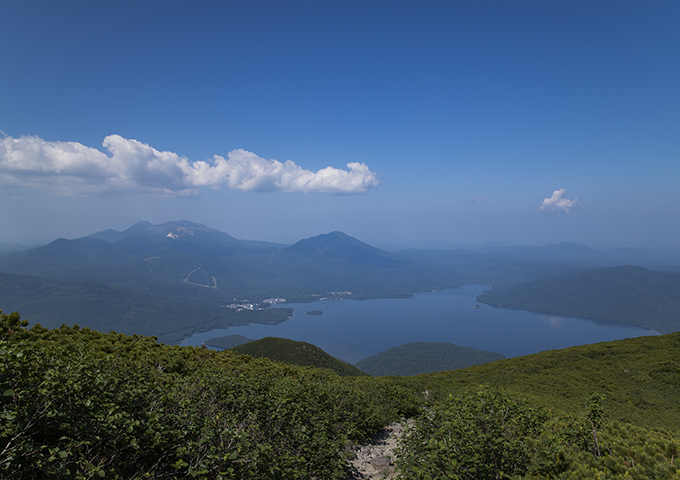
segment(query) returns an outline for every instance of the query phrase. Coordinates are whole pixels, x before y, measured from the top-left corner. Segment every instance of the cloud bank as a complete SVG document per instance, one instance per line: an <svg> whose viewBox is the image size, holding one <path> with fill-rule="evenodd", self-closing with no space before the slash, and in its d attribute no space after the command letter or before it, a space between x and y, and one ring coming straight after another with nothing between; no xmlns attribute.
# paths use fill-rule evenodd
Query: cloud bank
<svg viewBox="0 0 680 480"><path fill-rule="evenodd" d="M108 135L102 144L111 155L76 142L46 141L36 136L25 136L18 138L6 136L0 139L0 185L49 190L65 196L74 196L119 193L160 195L196 195L202 187L219 188L224 185L230 188L247 191L318 192L342 195L363 194L380 183L375 175L364 163L352 162L347 164L348 170L327 167L316 172L306 170L289 160L283 163L262 158L251 152L241 149L230 151L226 157L218 155L207 161L192 161L173 152L157 150L145 143L115 135Z"/></svg>
<svg viewBox="0 0 680 480"><path fill-rule="evenodd" d="M558 189L560 190L555 190L550 198L545 198L539 208L540 211L549 215L560 216L563 214L567 214L574 208L578 206L578 198L571 200L562 197L566 190L564 189Z"/></svg>

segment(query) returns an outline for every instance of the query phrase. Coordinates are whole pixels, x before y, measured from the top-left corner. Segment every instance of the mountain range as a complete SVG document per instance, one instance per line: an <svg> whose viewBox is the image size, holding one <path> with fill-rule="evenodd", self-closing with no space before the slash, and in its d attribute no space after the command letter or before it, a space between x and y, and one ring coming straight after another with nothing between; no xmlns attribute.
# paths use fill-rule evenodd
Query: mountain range
<svg viewBox="0 0 680 480"><path fill-rule="evenodd" d="M255 322L278 323L290 317L290 308L267 308L266 299L282 298L289 302L312 302L333 292L341 292L338 298L360 299L409 297L414 293L455 287L464 283L492 284L495 292L528 283L594 269L621 265L620 255L641 256L641 252L605 252L569 243L540 247L491 248L476 250L410 250L387 252L338 231L307 238L290 245L240 239L198 223L183 220L156 225L142 221L123 231L106 230L72 240L61 238L43 246L0 253L0 308L6 311L20 310L25 317L49 327L77 323L94 328L158 336L164 342L178 342L196 332ZM677 275L677 266L672 258L663 266L663 257L652 254L642 264L658 263L659 267ZM553 309L524 302L525 308L541 311ZM663 331L680 328L680 320L672 320ZM639 319L631 323L647 325L648 321ZM665 305L664 300L655 297L656 303ZM591 317L585 309L583 316Z"/></svg>

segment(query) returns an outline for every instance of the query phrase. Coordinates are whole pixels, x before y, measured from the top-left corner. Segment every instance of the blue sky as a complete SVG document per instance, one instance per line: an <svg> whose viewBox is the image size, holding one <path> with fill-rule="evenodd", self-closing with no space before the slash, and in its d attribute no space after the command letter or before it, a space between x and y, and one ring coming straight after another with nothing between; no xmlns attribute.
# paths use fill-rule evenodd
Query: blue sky
<svg viewBox="0 0 680 480"><path fill-rule="evenodd" d="M179 219L194 220L242 238L288 243L337 229L381 247L448 247L470 245L530 245L570 241L597 247L677 247L680 234L680 3L668 1L557 1L553 2L389 1L49 2L26 1L0 5L0 131L0 242L45 242L61 236L73 238L107 228L123 229L142 219L157 223Z"/></svg>

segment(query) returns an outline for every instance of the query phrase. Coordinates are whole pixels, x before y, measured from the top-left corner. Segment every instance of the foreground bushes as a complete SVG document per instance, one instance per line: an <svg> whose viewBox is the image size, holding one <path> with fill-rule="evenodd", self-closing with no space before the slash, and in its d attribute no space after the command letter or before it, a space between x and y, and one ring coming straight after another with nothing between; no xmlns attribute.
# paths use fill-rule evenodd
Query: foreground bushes
<svg viewBox="0 0 680 480"><path fill-rule="evenodd" d="M6 335L0 345L0 478L42 478L53 475L62 478L221 478L250 479L341 478L344 470L346 446L369 435L399 416L416 412L416 398L405 390L371 378L347 379L322 370L289 366L228 353L188 347L164 347L144 337L109 334L64 327L55 331L35 329L28 333Z"/></svg>
<svg viewBox="0 0 680 480"><path fill-rule="evenodd" d="M602 415L601 396L591 395L582 417L567 417L531 407L520 399L514 398L498 390L486 388L476 392L466 392L434 406L427 414L421 415L400 442L398 465L404 479L550 479L680 479L680 465L677 458L680 445L680 436L669 432L616 423L608 425Z"/></svg>
<svg viewBox="0 0 680 480"><path fill-rule="evenodd" d="M131 336L66 327L49 331L36 326L29 331L17 315L0 315L0 478L38 479L47 477L77 479L84 478L342 479L348 444L359 441L398 417L420 414L418 395L426 378L348 378L315 368L293 366L200 348L164 346L151 337ZM404 479L620 479L680 479L678 457L680 439L677 433L606 421L603 396L590 395L580 415L571 417L537 408L498 389L482 388L447 397L429 396L435 401L419 416L402 441L397 465Z"/></svg>
<svg viewBox="0 0 680 480"><path fill-rule="evenodd" d="M508 478L525 473L530 459L530 453L526 439L540 436L543 424L547 419L547 415L529 408L521 402L515 402L500 392L491 390L451 397L448 402L435 406L432 411L421 416L402 441L399 456L401 470L407 473L407 478L456 478L467 479Z"/></svg>

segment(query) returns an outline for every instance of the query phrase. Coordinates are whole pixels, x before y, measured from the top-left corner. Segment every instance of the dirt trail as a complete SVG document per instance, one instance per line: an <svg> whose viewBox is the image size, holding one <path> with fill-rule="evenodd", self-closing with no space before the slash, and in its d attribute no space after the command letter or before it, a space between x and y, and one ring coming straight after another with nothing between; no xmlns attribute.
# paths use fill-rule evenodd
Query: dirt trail
<svg viewBox="0 0 680 480"><path fill-rule="evenodd" d="M395 457L394 451L399 437L403 434L404 428L404 424L399 422L394 422L386 427L375 435L367 442L359 446L354 452L354 456L349 463L350 467L350 471L344 480L381 480L394 479L398 478L395 473L394 461Z"/></svg>

